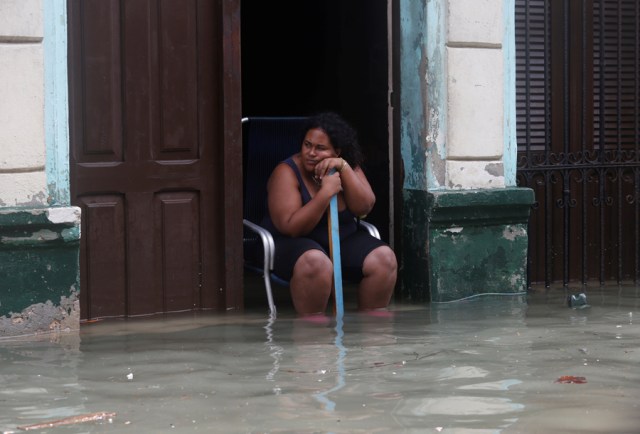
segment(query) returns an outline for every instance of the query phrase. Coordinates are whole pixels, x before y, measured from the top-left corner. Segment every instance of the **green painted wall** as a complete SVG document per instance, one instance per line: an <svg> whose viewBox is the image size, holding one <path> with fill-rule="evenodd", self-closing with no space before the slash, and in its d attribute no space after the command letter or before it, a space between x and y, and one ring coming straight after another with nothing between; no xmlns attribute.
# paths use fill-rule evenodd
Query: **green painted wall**
<svg viewBox="0 0 640 434"><path fill-rule="evenodd" d="M501 189L425 191L409 189L403 190L402 262L400 266L401 295L403 299L418 302L442 302L456 300L480 294L497 293L518 293L526 290L528 239L527 229L531 205L535 202L532 189L512 187Z"/></svg>
<svg viewBox="0 0 640 434"><path fill-rule="evenodd" d="M404 189L403 194L402 260L399 266L399 274L401 298L405 300L418 302L429 300L429 280L428 235L428 194L425 190Z"/></svg>
<svg viewBox="0 0 640 434"><path fill-rule="evenodd" d="M0 210L0 285L0 315L8 315L12 313L19 313L30 305L50 301L57 305L62 298L74 297L79 288L79 251L80 229L79 211L70 211L61 214L51 209L28 210Z"/></svg>
<svg viewBox="0 0 640 434"><path fill-rule="evenodd" d="M403 230L404 261L402 265L402 297L410 300L440 302L456 300L480 294L499 293L518 293L526 290L526 264L528 243L527 228L530 207L534 200L533 190L520 188L423 192L419 190L405 190L405 224Z"/></svg>

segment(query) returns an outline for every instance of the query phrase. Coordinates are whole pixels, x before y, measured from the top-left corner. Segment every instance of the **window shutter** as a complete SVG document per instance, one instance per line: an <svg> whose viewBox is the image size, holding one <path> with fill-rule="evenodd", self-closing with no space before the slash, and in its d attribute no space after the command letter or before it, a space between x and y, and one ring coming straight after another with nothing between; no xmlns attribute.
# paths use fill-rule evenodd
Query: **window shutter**
<svg viewBox="0 0 640 434"><path fill-rule="evenodd" d="M640 70L639 59L640 35L640 2L636 0L594 0L594 31L593 35L594 63L594 143L597 148L614 149L633 149L639 141Z"/></svg>
<svg viewBox="0 0 640 434"><path fill-rule="evenodd" d="M544 150L548 141L550 112L551 108L550 99L550 32L550 21L549 8L546 0L516 0L515 5L516 39L516 89L517 131L518 149L522 151L528 149L532 151Z"/></svg>

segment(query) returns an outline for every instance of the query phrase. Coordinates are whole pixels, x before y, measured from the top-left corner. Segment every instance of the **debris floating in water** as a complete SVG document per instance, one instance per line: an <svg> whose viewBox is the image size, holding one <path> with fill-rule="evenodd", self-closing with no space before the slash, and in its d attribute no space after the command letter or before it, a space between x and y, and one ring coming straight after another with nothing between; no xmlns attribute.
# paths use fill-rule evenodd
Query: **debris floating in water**
<svg viewBox="0 0 640 434"><path fill-rule="evenodd" d="M583 308L588 307L586 294L584 293L578 293L580 294L575 294L568 297L567 302L568 306L571 308Z"/></svg>
<svg viewBox="0 0 640 434"><path fill-rule="evenodd" d="M565 375L567 376L562 376L558 378L555 382L558 383L563 383L568 384L572 383L577 384L582 384L587 383L587 381L585 377L577 376Z"/></svg>
<svg viewBox="0 0 640 434"><path fill-rule="evenodd" d="M111 420L117 414L113 412L97 412L93 413L79 415L56 420L40 423L30 425L18 426L17 428L24 431L51 428L59 426L83 423L93 421Z"/></svg>

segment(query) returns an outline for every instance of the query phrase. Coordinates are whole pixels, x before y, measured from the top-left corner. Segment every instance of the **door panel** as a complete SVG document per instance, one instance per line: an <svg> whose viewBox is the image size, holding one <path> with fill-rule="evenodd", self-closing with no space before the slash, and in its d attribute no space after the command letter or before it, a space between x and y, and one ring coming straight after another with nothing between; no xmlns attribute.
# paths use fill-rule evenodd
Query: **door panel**
<svg viewBox="0 0 640 434"><path fill-rule="evenodd" d="M124 199L121 195L95 195L88 197L82 197L78 204L82 209L82 240L84 248L85 260L81 262L81 275L92 277L91 293L86 293L81 299L81 312L88 312L90 307L96 317L115 316L124 311L126 300L126 256L122 254L126 247L125 232Z"/></svg>
<svg viewBox="0 0 640 434"><path fill-rule="evenodd" d="M161 241L161 249L164 253L161 258L160 269L163 279L163 301L165 306L171 306L173 310L184 310L198 307L200 250L199 242L200 238L199 229L199 209L200 199L197 193L191 192L182 192L178 193L161 193L155 197L157 233L160 235L156 238Z"/></svg>
<svg viewBox="0 0 640 434"><path fill-rule="evenodd" d="M159 24L161 36L159 50L159 66L163 72L160 77L160 98L163 103L159 104L162 130L160 136L162 140L158 141L156 158L172 160L197 158L197 149L194 145L197 141L197 73L197 33L196 18L193 8L184 7L185 3L181 0L161 1L160 15L161 19Z"/></svg>
<svg viewBox="0 0 640 434"><path fill-rule="evenodd" d="M234 273L241 274L241 257L224 257L228 243L241 243L240 232L232 225L225 229L225 214L241 216L241 203L225 203L225 196L236 189L223 186L223 156L241 152L239 141L229 140L235 136L221 127L240 130L239 95L224 91L226 77L216 65L237 66L221 58L239 50L239 46L228 46L220 31L226 15L240 7L236 0L225 2L225 7L213 0L69 0L71 159L72 201L83 209L83 235L81 245L81 298L83 318L133 315L204 308L225 308L228 300L238 300L227 293L229 282L242 282ZM230 100L223 103L231 109L222 112L221 95ZM236 115L237 127L230 121ZM234 286L231 291L241 291L241 287Z"/></svg>
<svg viewBox="0 0 640 434"><path fill-rule="evenodd" d="M117 2L89 0L83 3L81 21L91 27L84 32L82 41L78 41L84 58L82 69L83 89L86 101L91 103L83 108L83 123L79 132L83 137L81 151L77 155L81 162L104 161L122 161L123 156L122 129L122 114L123 109L121 87L121 47L119 43L120 25L120 10Z"/></svg>

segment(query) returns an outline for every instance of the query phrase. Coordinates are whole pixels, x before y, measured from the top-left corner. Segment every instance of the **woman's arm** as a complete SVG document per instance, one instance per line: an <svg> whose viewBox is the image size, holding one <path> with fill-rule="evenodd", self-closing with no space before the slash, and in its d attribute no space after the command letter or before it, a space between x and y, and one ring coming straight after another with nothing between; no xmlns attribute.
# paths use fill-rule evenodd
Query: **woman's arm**
<svg viewBox="0 0 640 434"><path fill-rule="evenodd" d="M295 237L305 235L312 231L320 221L328 206L332 196L341 190L341 181L339 175L327 176L320 189L308 203L303 206L297 178L292 169L287 164L279 164L271 175L267 185L268 197L268 207L272 222L281 234Z"/></svg>

